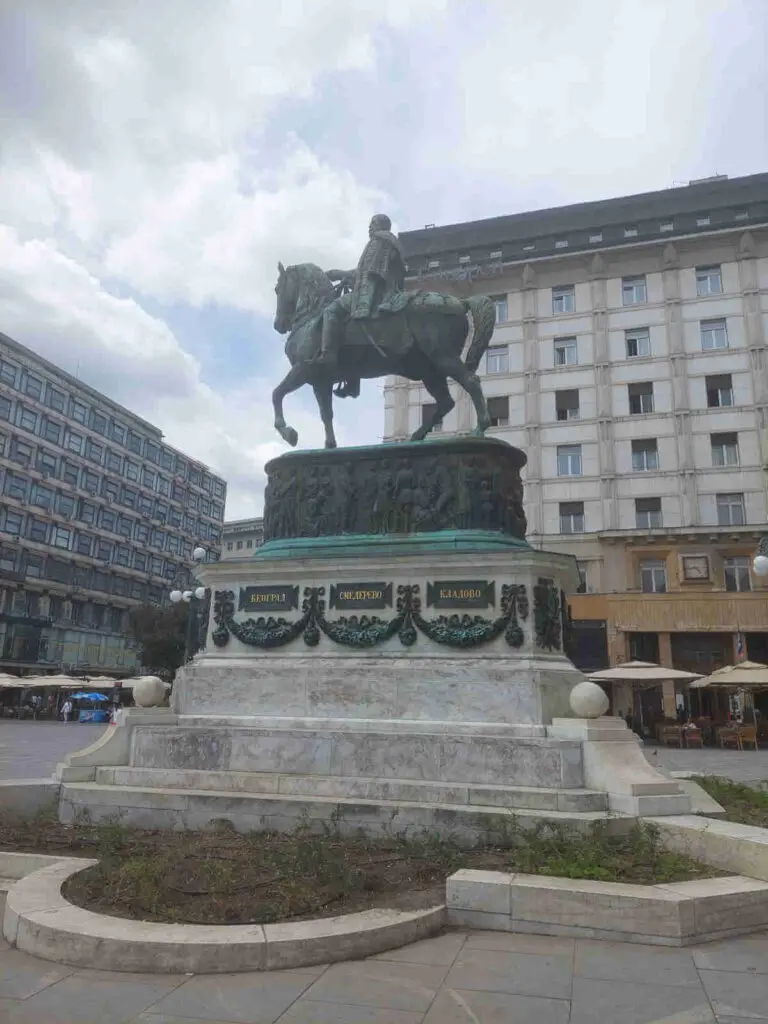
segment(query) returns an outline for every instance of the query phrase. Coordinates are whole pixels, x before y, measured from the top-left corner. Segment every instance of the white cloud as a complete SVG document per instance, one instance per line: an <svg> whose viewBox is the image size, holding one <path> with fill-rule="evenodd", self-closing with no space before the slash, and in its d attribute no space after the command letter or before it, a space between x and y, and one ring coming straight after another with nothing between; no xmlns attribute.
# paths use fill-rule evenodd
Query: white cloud
<svg viewBox="0 0 768 1024"><path fill-rule="evenodd" d="M348 170L321 160L279 123L268 144L263 130L282 102L310 96L323 74L373 69L376 57L373 33L384 25L399 31L442 10L443 0L315 3L293 0L267 5L245 0L137 0L133 3L68 0L0 14L0 111L5 127L0 150L0 328L158 425L173 444L210 464L229 480L228 515L255 514L261 503L263 461L285 449L272 428L271 389L276 382L254 376L221 393L202 379L200 363L184 349L167 324L141 307L142 301L223 305L273 316L276 261L336 264L354 261L370 215L385 199L380 190L360 184ZM285 407L305 446L321 443L321 427L304 400L288 400ZM371 436L378 434L378 417L369 416ZM115 297L130 291L137 299Z"/></svg>

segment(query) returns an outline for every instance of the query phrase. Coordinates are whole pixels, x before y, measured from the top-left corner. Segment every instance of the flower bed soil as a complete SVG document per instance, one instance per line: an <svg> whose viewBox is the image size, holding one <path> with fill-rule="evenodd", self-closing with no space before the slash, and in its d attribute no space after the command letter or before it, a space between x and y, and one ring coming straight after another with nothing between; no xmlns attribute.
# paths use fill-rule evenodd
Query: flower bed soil
<svg viewBox="0 0 768 1024"><path fill-rule="evenodd" d="M466 849L446 837L430 835L346 838L329 829L324 835L314 835L302 827L289 834L266 832L239 834L225 823L203 832L171 832L130 829L115 825L62 825L53 819L13 820L0 819L0 849L99 858L99 864L71 877L62 891L71 903L97 912L139 920L207 924L246 924L325 917L378 907L416 910L444 903L446 877L462 867L647 884L687 880L721 874L712 867L663 849L657 831L647 826L636 827L625 838L609 837L601 826L586 836L546 823L529 833L514 825L482 848Z"/></svg>

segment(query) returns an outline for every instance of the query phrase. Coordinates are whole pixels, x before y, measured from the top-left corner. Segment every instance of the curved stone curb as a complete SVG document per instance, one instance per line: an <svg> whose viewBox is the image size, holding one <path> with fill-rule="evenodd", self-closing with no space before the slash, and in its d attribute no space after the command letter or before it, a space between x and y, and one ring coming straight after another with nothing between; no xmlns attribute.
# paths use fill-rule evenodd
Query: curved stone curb
<svg viewBox="0 0 768 1024"><path fill-rule="evenodd" d="M645 885L462 869L447 879L447 917L450 925L468 928L678 946L683 946L768 928L768 882L741 876L720 877L665 884Z"/></svg>
<svg viewBox="0 0 768 1024"><path fill-rule="evenodd" d="M270 925L216 926L150 923L100 915L72 905L61 894L61 886L72 875L97 861L69 859L31 873L13 885L8 894L3 922L3 936L17 948L44 959L79 967L124 972L217 974L299 967L363 957L398 947L435 934L445 925L445 906L419 911L372 910L333 918Z"/></svg>

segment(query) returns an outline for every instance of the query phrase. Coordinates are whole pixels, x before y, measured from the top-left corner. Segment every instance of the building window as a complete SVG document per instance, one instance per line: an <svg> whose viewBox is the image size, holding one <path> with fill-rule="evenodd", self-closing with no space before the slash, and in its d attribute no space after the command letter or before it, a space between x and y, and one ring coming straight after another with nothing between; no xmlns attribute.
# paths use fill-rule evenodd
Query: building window
<svg viewBox="0 0 768 1024"><path fill-rule="evenodd" d="M732 378L730 374L725 374L721 375L706 376L707 405L711 408L724 407L732 407L735 403L732 382Z"/></svg>
<svg viewBox="0 0 768 1024"><path fill-rule="evenodd" d="M48 530L48 524L41 520L30 518L28 526L28 531L29 539L35 542L44 544L47 542Z"/></svg>
<svg viewBox="0 0 768 1024"><path fill-rule="evenodd" d="M87 534L78 532L76 535L75 548L76 552L90 557L92 545L92 538Z"/></svg>
<svg viewBox="0 0 768 1024"><path fill-rule="evenodd" d="M110 532L115 532L116 518L116 513L109 509L102 508L99 515L99 524L101 528Z"/></svg>
<svg viewBox="0 0 768 1024"><path fill-rule="evenodd" d="M152 575L161 576L163 575L164 564L163 559L155 556L152 556L150 560L150 571Z"/></svg>
<svg viewBox="0 0 768 1024"><path fill-rule="evenodd" d="M721 267L717 265L696 268L696 283L697 295L701 297L716 294L721 294L723 290L722 283Z"/></svg>
<svg viewBox="0 0 768 1024"><path fill-rule="evenodd" d="M32 375L27 375L25 387L25 393L34 399L39 401L41 399L43 386L43 380Z"/></svg>
<svg viewBox="0 0 768 1024"><path fill-rule="evenodd" d="M9 422L11 415L12 405L11 401L3 396L0 396L0 418Z"/></svg>
<svg viewBox="0 0 768 1024"><path fill-rule="evenodd" d="M571 285L552 288L552 314L571 313L575 311L575 287Z"/></svg>
<svg viewBox="0 0 768 1024"><path fill-rule="evenodd" d="M109 627L112 632L121 632L123 623L123 613L121 609L115 608L111 608L109 611Z"/></svg>
<svg viewBox="0 0 768 1024"><path fill-rule="evenodd" d="M731 592L738 592L751 591L751 582L749 566L749 558L741 556L728 557L723 559L725 590Z"/></svg>
<svg viewBox="0 0 768 1024"><path fill-rule="evenodd" d="M631 227L629 228L625 228L623 233L625 238L637 237L638 233L638 229L635 227Z"/></svg>
<svg viewBox="0 0 768 1024"><path fill-rule="evenodd" d="M81 435L71 432L67 432L65 445L67 449L77 454L81 454L83 445L83 439Z"/></svg>
<svg viewBox="0 0 768 1024"><path fill-rule="evenodd" d="M152 463L158 464L160 459L160 449L156 443L148 440L145 447L145 455Z"/></svg>
<svg viewBox="0 0 768 1024"><path fill-rule="evenodd" d="M37 413L22 406L19 411L19 426L23 429L30 432L35 432L37 427L38 417Z"/></svg>
<svg viewBox="0 0 768 1024"><path fill-rule="evenodd" d="M96 557L100 560L107 562L110 561L112 553L112 546L111 542L99 539L97 543Z"/></svg>
<svg viewBox="0 0 768 1024"><path fill-rule="evenodd" d="M144 467L142 474L142 485L150 489L154 489L156 476L154 471Z"/></svg>
<svg viewBox="0 0 768 1024"><path fill-rule="evenodd" d="M51 476L55 475L57 462L56 457L51 453L44 450L38 450L37 459L37 464L38 470L42 472L44 476Z"/></svg>
<svg viewBox="0 0 768 1024"><path fill-rule="evenodd" d="M578 349L576 337L555 338L554 345L554 360L555 366L577 365L578 361Z"/></svg>
<svg viewBox="0 0 768 1024"><path fill-rule="evenodd" d="M670 232L674 230L674 222L672 221L661 222L659 229L662 233L666 232Z"/></svg>
<svg viewBox="0 0 768 1024"><path fill-rule="evenodd" d="M135 569L143 572L146 571L147 561L147 556L142 552L134 552L133 559L133 566Z"/></svg>
<svg viewBox="0 0 768 1024"><path fill-rule="evenodd" d="M508 299L507 295L494 295L492 299L495 309L495 322L498 324L508 322Z"/></svg>
<svg viewBox="0 0 768 1024"><path fill-rule="evenodd" d="M0 380L5 383L13 387L16 385L17 367L5 360L0 360Z"/></svg>
<svg viewBox="0 0 768 1024"><path fill-rule="evenodd" d="M57 498L57 510L60 514L68 517L71 516L74 510L75 504L74 498L69 495L59 494Z"/></svg>
<svg viewBox="0 0 768 1024"><path fill-rule="evenodd" d="M654 471L659 469L659 457L657 439L642 439L631 442L632 458L632 468L634 472Z"/></svg>
<svg viewBox="0 0 768 1024"><path fill-rule="evenodd" d="M4 528L4 532L14 535L21 535L24 519L22 515L18 513L6 510Z"/></svg>
<svg viewBox="0 0 768 1024"><path fill-rule="evenodd" d="M140 474L140 466L130 460L126 459L124 465L124 473L127 479L138 482Z"/></svg>
<svg viewBox="0 0 768 1024"><path fill-rule="evenodd" d="M110 436L120 444L124 445L127 433L126 428L120 423L113 421L111 425L111 429Z"/></svg>
<svg viewBox="0 0 768 1024"><path fill-rule="evenodd" d="M28 482L25 477L10 472L6 472L5 485L5 493L12 497L21 500L26 500Z"/></svg>
<svg viewBox="0 0 768 1024"><path fill-rule="evenodd" d="M492 427L505 427L509 425L509 396L495 396L487 399L487 404L488 412Z"/></svg>
<svg viewBox="0 0 768 1024"><path fill-rule="evenodd" d="M96 432L102 435L105 435L107 431L107 420L106 416L94 410L92 414L92 429Z"/></svg>
<svg viewBox="0 0 768 1024"><path fill-rule="evenodd" d="M624 307L625 306L647 303L647 294L646 279L644 275L628 277L622 278L622 299Z"/></svg>
<svg viewBox="0 0 768 1024"><path fill-rule="evenodd" d="M253 545L253 543L252 539L248 539L246 542L246 548L251 549L252 549Z"/></svg>
<svg viewBox="0 0 768 1024"><path fill-rule="evenodd" d="M52 542L55 547L63 549L69 549L73 530L59 526L53 526L52 531Z"/></svg>
<svg viewBox="0 0 768 1024"><path fill-rule="evenodd" d="M137 495L136 491L130 488L124 486L122 490L122 501L124 505L131 508L135 507Z"/></svg>
<svg viewBox="0 0 768 1024"><path fill-rule="evenodd" d="M117 501L119 497L119 485L114 481L105 479L103 487L103 492L106 499L112 501Z"/></svg>
<svg viewBox="0 0 768 1024"><path fill-rule="evenodd" d="M713 466L739 466L739 460L738 437L737 433L710 434L712 457L712 462Z"/></svg>
<svg viewBox="0 0 768 1024"><path fill-rule="evenodd" d="M31 446L18 440L14 440L11 449L11 460L25 467L30 465L33 450Z"/></svg>
<svg viewBox="0 0 768 1024"><path fill-rule="evenodd" d="M710 226L710 216L703 216L696 219L696 226L701 228L702 227L706 227Z"/></svg>
<svg viewBox="0 0 768 1024"><path fill-rule="evenodd" d="M83 474L83 486L86 491L94 494L98 493L99 487L99 476L89 470L85 470Z"/></svg>
<svg viewBox="0 0 768 1024"><path fill-rule="evenodd" d="M665 593L667 589L666 572L666 564L664 561L651 560L640 562L640 568L641 588L644 593Z"/></svg>
<svg viewBox="0 0 768 1024"><path fill-rule="evenodd" d="M625 335L626 353L628 358L634 358L649 357L651 354L651 350L649 329L645 327L625 331Z"/></svg>
<svg viewBox="0 0 768 1024"><path fill-rule="evenodd" d="M121 471L122 461L120 455L110 450L108 450L106 456L106 467L109 471L120 473Z"/></svg>
<svg viewBox="0 0 768 1024"><path fill-rule="evenodd" d="M430 421L432 416L436 413L437 409L436 403L424 403L421 408L422 418L422 425L426 426ZM197 495L190 493L188 503L190 508L196 509L198 504ZM442 421L435 421L431 429L435 432L442 431Z"/></svg>
<svg viewBox="0 0 768 1024"><path fill-rule="evenodd" d="M64 460L62 461L61 472L62 480L71 485L76 486L79 479L79 467L75 464Z"/></svg>
<svg viewBox="0 0 768 1024"><path fill-rule="evenodd" d="M581 445L557 446L557 474L562 477L567 476L580 476L582 472L582 460Z"/></svg>
<svg viewBox="0 0 768 1024"><path fill-rule="evenodd" d="M66 409L67 399L65 394L52 387L49 387L48 392L48 403L51 408L63 413Z"/></svg>
<svg viewBox="0 0 768 1024"><path fill-rule="evenodd" d="M583 502L564 502L559 505L560 534L579 534L584 533L585 528L584 511L584 506Z"/></svg>
<svg viewBox="0 0 768 1024"><path fill-rule="evenodd" d="M137 542L144 544L148 543L149 537L149 528L145 525L137 522L135 526L134 538Z"/></svg>
<svg viewBox="0 0 768 1024"><path fill-rule="evenodd" d="M745 525L745 518L744 497L742 493L716 494L717 519L720 526L724 526Z"/></svg>
<svg viewBox="0 0 768 1024"><path fill-rule="evenodd" d="M83 522L94 524L96 517L96 506L92 503L85 501L81 499L79 504L78 519Z"/></svg>
<svg viewBox="0 0 768 1024"><path fill-rule="evenodd" d="M509 372L509 351L508 346L493 346L488 349L486 356L486 374L504 374Z"/></svg>
<svg viewBox="0 0 768 1024"><path fill-rule="evenodd" d="M150 542L152 546L162 550L165 546L166 535L164 531L158 530L152 530Z"/></svg>
<svg viewBox="0 0 768 1024"><path fill-rule="evenodd" d="M236 549L240 551L243 547L243 542L239 540L239 541L236 542Z"/></svg>
<svg viewBox="0 0 768 1024"><path fill-rule="evenodd" d="M726 321L723 317L718 319L706 320L700 322L700 333L702 350L707 351L728 349L728 341Z"/></svg>
<svg viewBox="0 0 768 1024"><path fill-rule="evenodd" d="M60 442L62 428L61 425L53 421L45 420L43 428L43 437L47 440L58 445Z"/></svg>
<svg viewBox="0 0 768 1024"><path fill-rule="evenodd" d="M233 550L233 542L227 542L226 548L228 552Z"/></svg>
<svg viewBox="0 0 768 1024"><path fill-rule="evenodd" d="M158 475L157 482L158 491L162 496L170 497L171 489L171 485L170 480L162 476Z"/></svg>
<svg viewBox="0 0 768 1024"><path fill-rule="evenodd" d="M43 508L51 508L53 501L53 490L36 483L32 488L31 497L31 504Z"/></svg>
<svg viewBox="0 0 768 1024"><path fill-rule="evenodd" d="M555 401L556 417L558 421L574 420L580 418L580 412L579 393L578 389L571 389L569 390L560 390L555 392Z"/></svg>
<svg viewBox="0 0 768 1024"><path fill-rule="evenodd" d="M589 242L594 244L595 243L599 243L603 241L603 236L602 232L595 232L589 235Z"/></svg>
<svg viewBox="0 0 768 1024"><path fill-rule="evenodd" d="M87 424L88 416L88 410L85 405L75 400L73 400L71 404L71 410L70 414L72 419L79 423L84 425Z"/></svg>
<svg viewBox="0 0 768 1024"><path fill-rule="evenodd" d="M87 456L92 462L101 463L104 449L102 445L89 440L87 446Z"/></svg>
<svg viewBox="0 0 768 1024"><path fill-rule="evenodd" d="M43 556L27 553L25 570L28 577L37 578L41 578L43 573ZM39 614L39 604L35 611L35 615Z"/></svg>
<svg viewBox="0 0 768 1024"><path fill-rule="evenodd" d="M121 566L128 567L130 562L130 550L126 545L117 544L115 551L115 562Z"/></svg>
<svg viewBox="0 0 768 1024"><path fill-rule="evenodd" d="M119 516L117 523L117 532L124 537L129 538L132 536L133 528L133 522L130 518L123 516Z"/></svg>
<svg viewBox="0 0 768 1024"><path fill-rule="evenodd" d="M639 529L658 529L662 527L662 513L661 498L657 497L650 497L648 498L639 498L635 499L635 507L636 527Z"/></svg>
<svg viewBox="0 0 768 1024"><path fill-rule="evenodd" d="M654 412L654 403L653 382L640 382L628 384L629 408L630 415L648 414Z"/></svg>

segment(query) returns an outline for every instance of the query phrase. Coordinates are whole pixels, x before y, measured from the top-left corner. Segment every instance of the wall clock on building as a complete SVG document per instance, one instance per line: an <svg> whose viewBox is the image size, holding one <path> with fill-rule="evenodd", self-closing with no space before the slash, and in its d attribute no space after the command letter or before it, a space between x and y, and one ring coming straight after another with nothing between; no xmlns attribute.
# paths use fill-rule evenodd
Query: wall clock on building
<svg viewBox="0 0 768 1024"><path fill-rule="evenodd" d="M709 559L707 555L687 555L682 557L683 578L687 581L696 581L707 580L710 578Z"/></svg>

